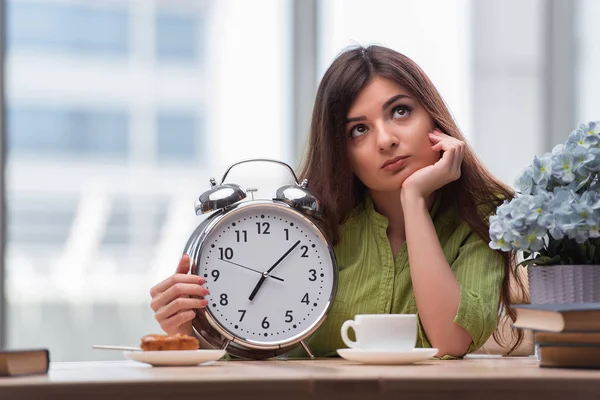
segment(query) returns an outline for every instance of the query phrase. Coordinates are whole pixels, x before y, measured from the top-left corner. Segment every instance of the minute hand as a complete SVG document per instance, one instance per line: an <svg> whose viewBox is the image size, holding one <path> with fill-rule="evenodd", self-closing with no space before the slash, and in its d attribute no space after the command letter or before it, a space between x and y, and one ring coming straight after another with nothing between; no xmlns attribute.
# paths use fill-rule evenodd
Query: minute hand
<svg viewBox="0 0 600 400"><path fill-rule="evenodd" d="M256 295L258 291L263 284L270 272L286 258L300 243L300 240L299 240L289 249L270 267L263 275L259 280L249 297L249 300L252 301Z"/></svg>

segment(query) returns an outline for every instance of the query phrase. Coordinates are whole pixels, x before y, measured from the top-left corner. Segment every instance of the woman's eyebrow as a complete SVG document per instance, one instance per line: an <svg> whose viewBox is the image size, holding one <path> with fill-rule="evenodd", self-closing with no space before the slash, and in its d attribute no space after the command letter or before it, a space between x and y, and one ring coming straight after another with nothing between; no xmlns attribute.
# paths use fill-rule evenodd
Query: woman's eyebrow
<svg viewBox="0 0 600 400"><path fill-rule="evenodd" d="M383 110L387 109L391 104L398 100L402 98L406 98L410 99L410 96L403 94L400 94L393 96L389 99L383 104L382 109Z"/></svg>
<svg viewBox="0 0 600 400"><path fill-rule="evenodd" d="M346 124L353 122L359 121L363 121L367 119L365 116L361 116L357 117L347 118L345 121Z"/></svg>
<svg viewBox="0 0 600 400"><path fill-rule="evenodd" d="M386 109L397 100L404 98L410 99L411 97L407 95L403 94L400 94L393 96L386 101L382 106L382 110ZM359 116L357 117L347 118L345 121L346 125L347 124L352 122L363 121L367 119L365 116Z"/></svg>

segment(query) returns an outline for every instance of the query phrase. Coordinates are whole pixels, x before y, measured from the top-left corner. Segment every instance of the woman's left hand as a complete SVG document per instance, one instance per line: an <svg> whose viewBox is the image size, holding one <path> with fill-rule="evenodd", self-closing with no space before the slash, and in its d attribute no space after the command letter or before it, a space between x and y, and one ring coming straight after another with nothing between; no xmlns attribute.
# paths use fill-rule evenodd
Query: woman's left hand
<svg viewBox="0 0 600 400"><path fill-rule="evenodd" d="M437 151L442 151L442 156L435 164L428 166L416 171L405 180L402 185L402 191L425 198L438 189L453 181L457 180L461 175L461 165L463 160L465 144L464 142L443 133L436 128L434 131L428 134L431 142L433 143L432 150Z"/></svg>

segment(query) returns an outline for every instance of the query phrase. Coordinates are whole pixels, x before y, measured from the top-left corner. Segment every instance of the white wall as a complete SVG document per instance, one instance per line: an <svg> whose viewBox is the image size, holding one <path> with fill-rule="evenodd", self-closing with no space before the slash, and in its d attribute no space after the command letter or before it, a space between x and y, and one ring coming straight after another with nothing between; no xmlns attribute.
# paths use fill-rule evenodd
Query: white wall
<svg viewBox="0 0 600 400"><path fill-rule="evenodd" d="M348 46L376 44L390 47L412 58L426 73L443 96L461 129L468 139L472 137L470 88L471 84L469 28L470 17L468 0L373 0L368 2L359 0L329 0L321 2L322 13L319 70L321 76L337 54Z"/></svg>

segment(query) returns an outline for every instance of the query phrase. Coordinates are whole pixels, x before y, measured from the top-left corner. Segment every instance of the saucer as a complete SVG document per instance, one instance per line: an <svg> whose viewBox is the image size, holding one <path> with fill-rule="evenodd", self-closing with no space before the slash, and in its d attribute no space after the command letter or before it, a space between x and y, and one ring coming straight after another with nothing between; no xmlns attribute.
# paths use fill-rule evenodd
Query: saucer
<svg viewBox="0 0 600 400"><path fill-rule="evenodd" d="M192 366L218 360L226 354L226 350L201 349L199 350L184 350L162 351L124 351L123 354L125 358L143 363L149 364L155 366Z"/></svg>
<svg viewBox="0 0 600 400"><path fill-rule="evenodd" d="M438 349L432 348L416 348L406 351L372 351L350 348L343 349L338 349L337 353L343 358L350 361L354 361L366 364L393 365L398 365L411 364L415 362L427 360L434 356L438 351Z"/></svg>

